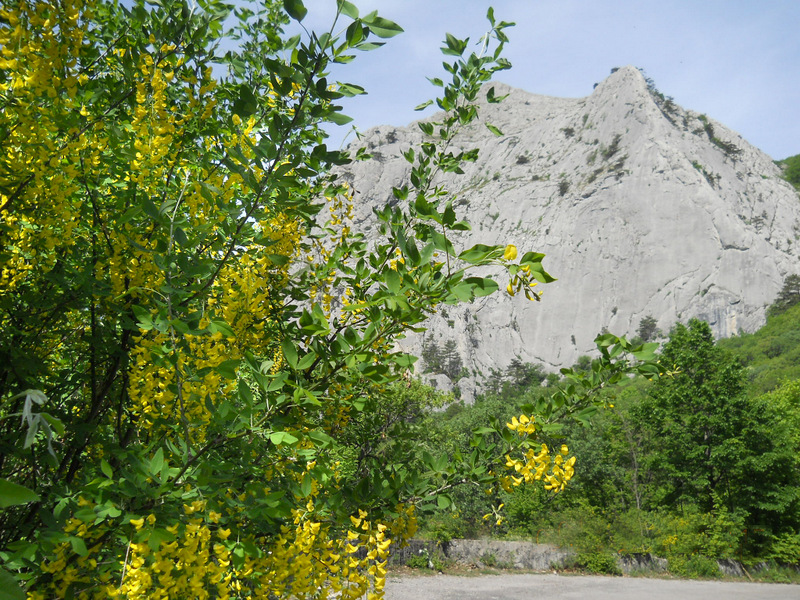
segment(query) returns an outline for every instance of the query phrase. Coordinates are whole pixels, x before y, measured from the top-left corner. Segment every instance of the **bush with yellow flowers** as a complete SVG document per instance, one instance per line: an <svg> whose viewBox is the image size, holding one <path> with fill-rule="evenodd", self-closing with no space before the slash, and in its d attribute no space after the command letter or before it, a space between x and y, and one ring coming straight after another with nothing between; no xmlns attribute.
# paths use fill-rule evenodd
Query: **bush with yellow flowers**
<svg viewBox="0 0 800 600"><path fill-rule="evenodd" d="M364 92L359 86L329 80L330 68L400 32L399 25L340 0L331 31L288 38L283 26L307 15L302 0L267 0L252 7L205 1L9 0L0 9L0 562L0 581L11 598L301 598L381 596L389 548L414 534L417 508L436 498L443 507L454 481L504 477L503 457L519 450L518 444L484 444L478 457L449 466L438 457L414 455L412 430L394 416L380 420L382 401L403 388L402 377L414 363L394 343L440 306L494 293L499 284L469 271L494 264L510 272L510 290L538 300L531 283L553 281L541 266L542 255L496 245L456 249L452 233L469 227L457 218L449 194L434 182L439 171L455 171L478 151L453 152L449 141L478 115L474 103L494 73L510 66L501 56L507 23L495 21L491 10L483 54L468 54L465 41L447 36L450 81L436 101L444 116L420 125L427 141L404 154L412 165L410 185L395 189L398 203L379 212L383 237L371 246L352 228L352 192L329 171L351 158L324 145L323 123L345 123L336 100ZM554 490L568 481L571 465L557 452L542 474ZM542 454L524 451L511 476L527 478L541 470ZM586 385L543 411L583 407L593 384ZM603 384L631 367L610 357L595 383Z"/></svg>

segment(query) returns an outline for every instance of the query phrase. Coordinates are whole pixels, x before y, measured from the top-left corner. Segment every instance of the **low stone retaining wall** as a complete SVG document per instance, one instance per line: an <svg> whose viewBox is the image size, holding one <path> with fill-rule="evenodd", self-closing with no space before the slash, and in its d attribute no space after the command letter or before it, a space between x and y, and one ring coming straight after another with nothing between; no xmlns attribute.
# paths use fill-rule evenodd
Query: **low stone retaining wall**
<svg viewBox="0 0 800 600"><path fill-rule="evenodd" d="M515 541L455 539L441 544L433 541L411 539L405 548L394 548L389 560L390 564L401 565L406 564L410 558L422 555L429 557L437 557L462 564L492 567L521 569L536 571L548 571L561 568L575 557L575 552L544 544ZM617 555L617 565L622 573L629 574L634 571L668 572L668 559L656 557L650 554ZM747 573L741 563L735 560L717 560L721 573L728 576L745 577Z"/></svg>
<svg viewBox="0 0 800 600"><path fill-rule="evenodd" d="M668 572L668 563L667 559L656 557L648 553L636 553L628 555L617 555L617 565L622 573L627 574L636 571Z"/></svg>
<svg viewBox="0 0 800 600"><path fill-rule="evenodd" d="M436 556L459 563L542 571L547 571L561 566L574 556L574 552L563 550L554 546L524 542L488 540L476 540L456 539L440 544L436 542L412 539L405 548L395 549L392 553L389 564L404 564L412 557L427 553L427 556Z"/></svg>

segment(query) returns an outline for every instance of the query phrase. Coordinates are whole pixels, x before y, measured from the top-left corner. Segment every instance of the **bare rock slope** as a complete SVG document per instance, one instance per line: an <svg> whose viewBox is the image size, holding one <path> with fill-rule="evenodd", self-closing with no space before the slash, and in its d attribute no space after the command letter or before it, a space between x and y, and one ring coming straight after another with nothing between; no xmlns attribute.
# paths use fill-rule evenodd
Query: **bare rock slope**
<svg viewBox="0 0 800 600"><path fill-rule="evenodd" d="M536 95L495 83L496 93L509 95L503 103L482 105L481 120L497 126L504 134L497 138L481 123L460 134L459 145L481 148L478 162L466 165L466 174L449 182L457 192L456 211L474 225L465 242L515 243L521 251L533 250L546 253L545 266L559 281L545 286L541 304L499 293L459 308L450 308L430 320L426 337L441 345L452 339L470 376L459 383L468 398L492 368L503 369L515 358L553 369L570 364L593 348L593 339L602 329L633 336L643 316L654 316L662 329L695 316L708 321L718 337L753 331L765 322L765 307L774 300L787 274L800 272L800 199L770 157L718 122L678 106L657 92L635 67L618 68L586 98L566 99ZM403 128L381 126L367 131L361 141L374 159L349 166L348 175L357 193L356 227L370 235L376 232L370 212L392 201L391 186L405 183L409 167L399 153L422 139L416 124ZM407 342L419 356L422 337Z"/></svg>

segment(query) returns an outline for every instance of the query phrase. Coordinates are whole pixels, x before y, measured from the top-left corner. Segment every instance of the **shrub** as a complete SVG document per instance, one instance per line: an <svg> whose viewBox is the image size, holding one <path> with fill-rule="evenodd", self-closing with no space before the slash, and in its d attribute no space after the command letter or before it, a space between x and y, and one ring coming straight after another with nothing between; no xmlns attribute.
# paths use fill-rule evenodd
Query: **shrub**
<svg viewBox="0 0 800 600"><path fill-rule="evenodd" d="M722 574L716 560L702 555L694 554L692 555L674 555L668 558L668 566L669 572L680 577L691 578L720 578Z"/></svg>

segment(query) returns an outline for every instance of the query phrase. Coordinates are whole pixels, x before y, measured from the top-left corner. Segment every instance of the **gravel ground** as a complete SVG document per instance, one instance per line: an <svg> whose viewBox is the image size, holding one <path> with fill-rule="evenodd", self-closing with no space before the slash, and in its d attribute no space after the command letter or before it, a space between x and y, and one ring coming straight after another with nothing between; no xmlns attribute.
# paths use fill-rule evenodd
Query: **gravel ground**
<svg viewBox="0 0 800 600"><path fill-rule="evenodd" d="M550 574L504 574L483 576L388 576L386 587L386 600L532 600L536 599L557 600L783 600L800 600L800 585L633 578L625 577L569 576Z"/></svg>

